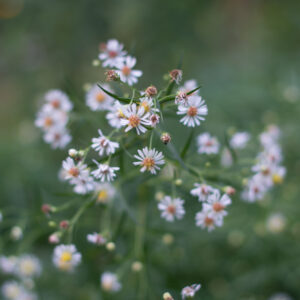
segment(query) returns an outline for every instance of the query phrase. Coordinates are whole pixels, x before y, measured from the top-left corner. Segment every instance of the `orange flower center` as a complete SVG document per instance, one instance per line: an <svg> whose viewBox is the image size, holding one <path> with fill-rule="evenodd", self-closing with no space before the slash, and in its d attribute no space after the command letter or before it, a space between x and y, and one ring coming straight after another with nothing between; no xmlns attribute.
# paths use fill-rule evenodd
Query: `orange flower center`
<svg viewBox="0 0 300 300"><path fill-rule="evenodd" d="M122 69L122 73L126 76L129 76L131 72L131 70L128 66L124 66Z"/></svg>
<svg viewBox="0 0 300 300"><path fill-rule="evenodd" d="M47 127L51 127L49 126L53 125L53 121L50 117L46 117L44 120L44 126Z"/></svg>
<svg viewBox="0 0 300 300"><path fill-rule="evenodd" d="M204 221L206 226L210 226L214 224L214 220L212 218L208 217L206 217Z"/></svg>
<svg viewBox="0 0 300 300"><path fill-rule="evenodd" d="M217 202L213 204L213 209L214 211L219 212L223 210L224 208L224 207L221 203Z"/></svg>
<svg viewBox="0 0 300 300"><path fill-rule="evenodd" d="M78 168L74 167L72 167L68 172L71 176L76 177L78 177L79 173L79 172Z"/></svg>
<svg viewBox="0 0 300 300"><path fill-rule="evenodd" d="M60 106L60 101L58 100L53 100L52 103L51 103L54 108L59 108Z"/></svg>
<svg viewBox="0 0 300 300"><path fill-rule="evenodd" d="M137 127L140 123L140 119L137 115L133 115L128 118L130 126L133 127Z"/></svg>
<svg viewBox="0 0 300 300"><path fill-rule="evenodd" d="M110 58L114 58L119 54L115 51L109 51L108 53Z"/></svg>
<svg viewBox="0 0 300 300"><path fill-rule="evenodd" d="M213 145L213 142L210 140L206 142L205 145L209 147Z"/></svg>
<svg viewBox="0 0 300 300"><path fill-rule="evenodd" d="M187 112L188 115L192 117L196 116L198 111L197 107L192 106L190 107L189 108Z"/></svg>
<svg viewBox="0 0 300 300"><path fill-rule="evenodd" d="M147 168L147 170L148 170L154 167L155 163L154 159L149 157L145 157L147 158L144 158L143 162L143 166Z"/></svg>
<svg viewBox="0 0 300 300"><path fill-rule="evenodd" d="M168 206L167 209L168 213L172 214L173 215L174 215L176 211L176 207L172 204Z"/></svg>
<svg viewBox="0 0 300 300"><path fill-rule="evenodd" d="M104 93L100 92L96 94L96 98L97 102L101 103L105 100L105 96Z"/></svg>

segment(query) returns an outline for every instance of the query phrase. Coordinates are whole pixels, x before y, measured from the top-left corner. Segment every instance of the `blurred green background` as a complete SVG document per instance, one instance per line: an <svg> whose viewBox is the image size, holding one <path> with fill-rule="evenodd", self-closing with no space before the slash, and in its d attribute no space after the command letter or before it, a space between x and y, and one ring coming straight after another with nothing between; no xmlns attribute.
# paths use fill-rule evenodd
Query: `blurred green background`
<svg viewBox="0 0 300 300"><path fill-rule="evenodd" d="M57 181L57 173L66 153L59 150L53 151L42 141L41 134L33 125L40 97L48 89L59 88L67 92L73 100L84 102L83 84L103 79L103 72L90 64L97 57L99 43L117 37L138 60L138 67L145 72L138 86L143 89L151 83L159 86L165 73L176 67L179 60L183 56L184 80L195 78L202 85L201 94L208 102L209 115L201 130L207 130L220 137L229 126L248 131L255 136L269 123L278 124L282 130L282 145L288 174L283 185L273 190L263 202L250 205L241 202L237 195L223 227L209 234L197 228L179 227L174 233L175 241L169 247L157 241L148 251L151 299L159 299L165 290L176 293L187 284L199 282L203 285L196 299L223 299L263 300L278 292L288 293L293 299L300 299L300 206L299 202L300 140L300 1L223 0L219 1L185 0L104 0L64 0L0 0L0 171L0 201L5 221L1 224L0 249L3 254L16 254L24 251L36 253L43 261L44 273L37 283L40 299L99 299L99 275L109 264L109 255L105 254L95 262L96 250L86 246L84 234L79 231L76 243L81 251L88 254L82 265L74 275L57 274L49 259L52 249L47 242L47 236L51 232L44 217L40 212L41 203L54 200L46 197L58 190L64 191L66 187ZM278 211L286 217L286 227L278 234L270 233L265 226L268 217ZM97 129L82 125L72 128L72 135L81 134L74 141L73 146L85 146ZM135 275L130 275L121 294L103 299L135 299ZM16 224L24 228L24 240L17 243L8 240L10 226ZM172 233L173 227L164 223L164 230ZM176 139L179 144L183 132L181 128ZM158 218L158 211L152 216Z"/></svg>

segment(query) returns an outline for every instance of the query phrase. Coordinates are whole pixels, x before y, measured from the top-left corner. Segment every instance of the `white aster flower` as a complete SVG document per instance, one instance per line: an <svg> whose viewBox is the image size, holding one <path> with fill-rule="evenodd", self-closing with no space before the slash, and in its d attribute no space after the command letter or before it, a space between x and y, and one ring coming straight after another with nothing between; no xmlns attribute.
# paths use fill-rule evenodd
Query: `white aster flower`
<svg viewBox="0 0 300 300"><path fill-rule="evenodd" d="M23 237L23 231L21 227L19 226L13 226L10 233L11 238L15 241L21 240Z"/></svg>
<svg viewBox="0 0 300 300"><path fill-rule="evenodd" d="M24 292L24 288L17 282L12 280L13 281L7 281L2 285L1 290L3 295L6 299L13 300L19 300Z"/></svg>
<svg viewBox="0 0 300 300"><path fill-rule="evenodd" d="M72 138L67 129L63 126L56 126L51 128L45 132L44 137L44 141L49 144L51 144L51 147L54 149L60 148L61 149L65 148L67 144L69 144L72 139Z"/></svg>
<svg viewBox="0 0 300 300"><path fill-rule="evenodd" d="M155 126L159 123L160 117L158 114L152 114L149 119L150 119L151 125L151 127L154 127L152 128L157 127Z"/></svg>
<svg viewBox="0 0 300 300"><path fill-rule="evenodd" d="M201 286L200 284L192 284L191 286L187 286L182 289L181 293L182 299L191 298L193 298L198 290L202 287Z"/></svg>
<svg viewBox="0 0 300 300"><path fill-rule="evenodd" d="M98 138L93 138L92 141L92 148L96 150L94 151L99 151L99 155L101 156L105 153L107 155L109 155L115 153L116 149L119 148L119 143L110 141L107 137L105 137L100 129L98 131L100 137Z"/></svg>
<svg viewBox="0 0 300 300"><path fill-rule="evenodd" d="M63 178L66 180L70 180L79 178L83 175L84 178L86 176L87 166L87 165L81 163L75 164L74 160L72 158L68 157L67 159L63 161L62 165L63 169Z"/></svg>
<svg viewBox="0 0 300 300"><path fill-rule="evenodd" d="M75 246L76 245L66 245L62 244L55 247L53 255L53 262L56 267L64 271L73 271L75 267L79 265L81 261L81 255L77 250Z"/></svg>
<svg viewBox="0 0 300 300"><path fill-rule="evenodd" d="M135 67L136 62L136 58L129 56L127 56L124 60L120 61L119 62L117 66L118 70L116 71L119 76L121 81L125 83L128 83L130 86L138 82L138 77L141 77L143 73L139 70L133 70L134 65Z"/></svg>
<svg viewBox="0 0 300 300"><path fill-rule="evenodd" d="M114 100L111 96L107 95L97 84L94 84L89 90L86 95L86 105L93 111L98 111L109 110L113 104ZM110 92L112 92L112 91L109 86L110 85L104 84L103 83L103 88Z"/></svg>
<svg viewBox="0 0 300 300"><path fill-rule="evenodd" d="M148 147L146 147L141 150L138 150L138 155L134 155L134 156L138 161L133 163L134 165L138 165L142 167L141 172L149 171L153 174L156 174L156 171L161 169L158 165L162 165L165 163L163 154L155 149L148 149Z"/></svg>
<svg viewBox="0 0 300 300"><path fill-rule="evenodd" d="M221 226L222 224L222 220L220 223L220 219L217 219L210 208L211 207L203 207L202 211L201 211L197 213L195 218L196 220L196 226L203 228L201 229L207 228L209 232L213 230L215 227L216 226Z"/></svg>
<svg viewBox="0 0 300 300"><path fill-rule="evenodd" d="M92 171L92 175L97 179L100 179L101 182L108 181L113 181L115 176L116 176L115 171L117 171L121 168L117 167L111 167L107 164L101 164L94 160L93 160L97 165L98 168L96 170Z"/></svg>
<svg viewBox="0 0 300 300"><path fill-rule="evenodd" d="M197 139L198 149L198 153L200 154L204 153L209 154L217 154L219 151L219 143L216 137L212 137L209 133L204 133L200 135L199 135Z"/></svg>
<svg viewBox="0 0 300 300"><path fill-rule="evenodd" d="M267 188L264 183L264 180L260 174L256 174L251 178L249 179L247 184L243 192L242 193L242 199L248 202L256 202L254 201L259 200L263 199L264 195L265 195Z"/></svg>
<svg viewBox="0 0 300 300"><path fill-rule="evenodd" d="M45 94L45 98L46 102L45 109L49 111L56 110L60 110L66 112L72 111L73 105L68 96L63 92L59 90L50 90Z"/></svg>
<svg viewBox="0 0 300 300"><path fill-rule="evenodd" d="M272 145L276 143L277 143L281 133L279 128L275 125L269 125L266 131L263 132L260 136L260 141L263 147L267 148Z"/></svg>
<svg viewBox="0 0 300 300"><path fill-rule="evenodd" d="M119 43L117 40L113 39L109 40L108 41L108 42L101 47L102 53L99 54L99 59L103 61L103 67L117 67L119 64L120 60L124 60L123 59L127 52L123 50L123 44Z"/></svg>
<svg viewBox="0 0 300 300"><path fill-rule="evenodd" d="M230 198L227 194L223 194L221 197L219 190L214 190L214 192L209 195L207 201L208 203L203 204L205 207L207 204L207 208L203 208L206 210L211 209L211 210L216 218L222 218L227 215L227 212L225 210L226 207L231 204L231 200Z"/></svg>
<svg viewBox="0 0 300 300"><path fill-rule="evenodd" d="M100 282L101 280L101 286L104 291L109 292L117 292L122 288L121 283L120 283L116 274L109 272L104 272L101 276Z"/></svg>
<svg viewBox="0 0 300 300"><path fill-rule="evenodd" d="M279 164L282 160L282 152L280 146L276 144L272 144L267 147L260 153L259 153L258 157L257 157L259 161L263 161L268 164Z"/></svg>
<svg viewBox="0 0 300 300"><path fill-rule="evenodd" d="M18 260L19 259L15 256L10 256L8 257L4 256L0 256L0 268L3 273L8 274L13 274L15 271Z"/></svg>
<svg viewBox="0 0 300 300"><path fill-rule="evenodd" d="M82 171L79 177L71 179L70 182L70 183L74 185L74 192L78 194L86 194L94 190L95 184L93 177L90 176L90 174L89 170L86 170Z"/></svg>
<svg viewBox="0 0 300 300"><path fill-rule="evenodd" d="M159 110L158 109L154 107L154 103L152 98L144 97L139 100L140 101L139 105L143 107L144 107L144 109L146 113L150 112L152 114L157 113Z"/></svg>
<svg viewBox="0 0 300 300"><path fill-rule="evenodd" d="M123 126L121 120L126 117L125 116L123 112L126 108L127 106L120 104L119 100L118 102L117 100L111 108L109 113L107 113L106 118L108 121L110 126L118 129L122 127Z"/></svg>
<svg viewBox="0 0 300 300"><path fill-rule="evenodd" d="M206 201L208 197L215 189L211 186L204 184L195 183L194 186L196 187L190 191L191 195L198 197L198 200L201 202Z"/></svg>
<svg viewBox="0 0 300 300"><path fill-rule="evenodd" d="M25 277L35 277L40 275L41 271L41 265L39 260L35 256L26 254L19 257L16 267L16 274L20 277L24 278Z"/></svg>
<svg viewBox="0 0 300 300"><path fill-rule="evenodd" d="M145 126L150 126L151 124L150 120L149 119L150 113L148 112L145 113L145 110L143 106L137 106L134 102L132 105L128 105L123 111L124 117L125 118L121 119L121 123L123 126L127 126L125 130L125 132L127 132L132 129L135 128L138 135L141 133L145 133L147 129Z"/></svg>
<svg viewBox="0 0 300 300"><path fill-rule="evenodd" d="M241 149L245 148L245 147L248 142L250 138L250 134L246 132L237 132L231 137L230 142L230 146L234 149Z"/></svg>
<svg viewBox="0 0 300 300"><path fill-rule="evenodd" d="M96 202L99 203L106 203L112 199L115 196L116 192L116 191L112 184L111 184L107 182L103 183L96 183L94 190L97 198Z"/></svg>
<svg viewBox="0 0 300 300"><path fill-rule="evenodd" d="M176 219L182 219L185 213L185 210L183 204L184 204L184 200L177 198L173 199L169 196L165 196L158 204L158 208L161 212L161 217L170 222L172 222Z"/></svg>
<svg viewBox="0 0 300 300"><path fill-rule="evenodd" d="M207 106L204 101L200 96L195 95L191 95L188 99L188 104L186 105L179 105L178 108L177 114L180 115L184 115L184 117L180 119L180 122L189 127L192 127L199 126L201 122L199 122L205 120L204 116L206 116L208 112L207 107Z"/></svg>
<svg viewBox="0 0 300 300"><path fill-rule="evenodd" d="M53 111L51 110L45 109L45 105L38 113L35 121L35 125L45 131L57 126L60 127L65 126L68 120L68 116L67 116L66 112L65 112L58 110Z"/></svg>
<svg viewBox="0 0 300 300"><path fill-rule="evenodd" d="M87 237L87 241L93 244L100 245L102 245L106 243L106 239L100 234L95 232L91 234L88 234Z"/></svg>

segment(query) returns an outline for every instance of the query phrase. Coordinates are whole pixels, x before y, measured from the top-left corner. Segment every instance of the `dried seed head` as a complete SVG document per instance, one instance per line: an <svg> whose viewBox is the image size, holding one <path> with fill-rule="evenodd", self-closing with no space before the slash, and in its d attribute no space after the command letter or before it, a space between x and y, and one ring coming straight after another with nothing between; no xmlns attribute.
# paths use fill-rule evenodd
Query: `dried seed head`
<svg viewBox="0 0 300 300"><path fill-rule="evenodd" d="M236 191L233 187L229 186L226 186L224 189L225 193L228 195L234 195Z"/></svg>
<svg viewBox="0 0 300 300"><path fill-rule="evenodd" d="M146 96L150 97L150 98L156 95L157 95L157 88L154 86L152 85L148 87L145 91Z"/></svg>
<svg viewBox="0 0 300 300"><path fill-rule="evenodd" d="M119 77L115 70L108 70L105 72L106 80L107 81L118 81L119 79Z"/></svg>
<svg viewBox="0 0 300 300"><path fill-rule="evenodd" d="M171 137L169 133L165 132L166 133L162 133L161 138L160 138L162 142L166 145L171 141Z"/></svg>
<svg viewBox="0 0 300 300"><path fill-rule="evenodd" d="M48 204L43 204L41 208L42 212L47 215L51 212L52 212L52 209L50 205Z"/></svg>
<svg viewBox="0 0 300 300"><path fill-rule="evenodd" d="M62 220L64 221L61 221L59 225L61 229L67 229L69 226L69 222L66 220Z"/></svg>
<svg viewBox="0 0 300 300"><path fill-rule="evenodd" d="M171 71L170 72L169 74L171 78L171 81L175 81L177 85L178 84L179 84L182 78L182 70L176 69L175 69Z"/></svg>

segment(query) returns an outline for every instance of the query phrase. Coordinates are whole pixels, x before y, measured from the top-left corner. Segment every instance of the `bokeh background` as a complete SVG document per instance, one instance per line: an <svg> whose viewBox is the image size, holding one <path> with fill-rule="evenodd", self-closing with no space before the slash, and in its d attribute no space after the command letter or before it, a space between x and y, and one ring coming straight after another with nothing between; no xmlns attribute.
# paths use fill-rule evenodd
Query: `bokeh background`
<svg viewBox="0 0 300 300"><path fill-rule="evenodd" d="M157 233L156 241L148 245L149 277L149 299L160 299L162 292L167 290L176 293L187 284L199 281L203 286L196 299L232 299L263 300L278 292L286 293L293 299L300 299L300 223L299 184L300 159L299 155L300 141L300 1L225 0L221 1L185 0L78 0L74 1L60 0L0 0L0 197L0 204L4 219L0 226L0 250L2 254L34 253L42 259L44 271L36 285L41 299L135 299L136 279L134 274L129 274L123 292L115 296L100 296L99 275L114 260L108 253L100 253L85 244L84 232L76 231L78 249L87 254L82 266L72 275L61 274L52 266L50 258L52 249L46 241L51 230L40 210L41 203L65 201L52 195L67 188L57 180L57 174L62 160L67 154L63 151L54 151L42 141L41 133L33 126L41 95L48 89L59 88L66 91L75 102L84 102L83 84L103 79L103 71L92 67L92 60L97 57L99 43L117 37L138 59L138 67L145 72L138 86L144 88L151 83L159 86L164 74L176 66L182 56L183 60L184 79L196 78L202 86L201 95L208 101L209 115L203 129L220 136L228 128L232 127L250 132L255 137L267 124L274 123L281 128L284 163L288 171L285 182L269 194L264 201L251 205L242 203L237 195L224 226L210 234L195 228L164 225L162 231L172 233L175 241L168 246L160 242L164 232ZM83 122L73 126L72 135L81 134L74 141L74 146L86 144L94 134L95 129ZM270 232L265 224L272 213L281 213L287 223L279 233ZM24 229L24 239L18 242L9 240L10 227L18 225ZM177 142L182 136L182 127L177 134ZM159 218L157 211L152 218ZM130 243L130 230L127 234Z"/></svg>

